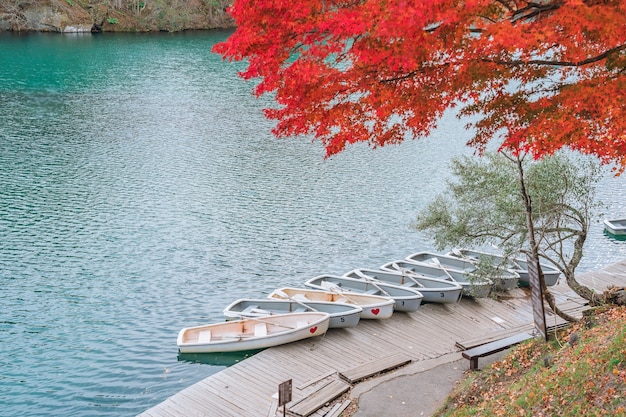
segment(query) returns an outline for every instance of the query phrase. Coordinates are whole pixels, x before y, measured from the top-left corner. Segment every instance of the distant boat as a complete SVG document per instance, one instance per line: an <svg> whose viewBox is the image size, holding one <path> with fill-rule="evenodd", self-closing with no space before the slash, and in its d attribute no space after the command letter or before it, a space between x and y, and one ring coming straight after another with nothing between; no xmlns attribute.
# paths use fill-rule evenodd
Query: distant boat
<svg viewBox="0 0 626 417"><path fill-rule="evenodd" d="M507 269L518 274L520 283L527 286L529 285L529 279L528 264L527 260L518 257L508 259L501 255L482 251L466 249L455 249L448 254L477 263L482 259L489 261L496 267ZM561 274L560 270L550 265L544 263L540 263L541 269L543 273L546 286L552 286L556 284Z"/></svg>
<svg viewBox="0 0 626 417"><path fill-rule="evenodd" d="M178 333L177 344L181 353L206 353L246 351L261 349L293 342L312 337L323 335L327 330L329 326L330 315L326 313L310 312L304 312L238 320L185 328Z"/></svg>
<svg viewBox="0 0 626 417"><path fill-rule="evenodd" d="M329 291L306 288L283 287L274 291L267 296L271 298L287 299L287 297L303 302L312 301L321 301L354 304L362 307L361 319L388 319L393 315L395 301L392 298L375 295L355 294L357 293L348 294L336 291Z"/></svg>
<svg viewBox="0 0 626 417"><path fill-rule="evenodd" d="M330 275L321 275L305 281L305 286L313 288L331 291L335 290L341 292L375 295L394 298L395 303L394 307L395 311L412 312L417 311L422 302L423 296L417 289L403 287L382 282L375 280L368 280Z"/></svg>
<svg viewBox="0 0 626 417"><path fill-rule="evenodd" d="M626 219L618 219L612 220L606 219L608 220L604 220L604 229L609 233L616 236L626 236Z"/></svg>
<svg viewBox="0 0 626 417"><path fill-rule="evenodd" d="M303 302L295 300L267 298L261 299L255 299L245 298L234 301L224 309L223 313L227 320L231 320L254 317L263 317L269 315L296 313L308 311L313 311L322 312L330 314L330 319L329 328L338 328L353 327L359 324L362 309L359 305L333 302L311 301Z"/></svg>
<svg viewBox="0 0 626 417"><path fill-rule="evenodd" d="M493 281L495 288L504 291L517 288L520 278L518 273L510 271L505 268L494 268L488 271L481 271L476 263L470 260L461 258L446 254L442 254L425 251L420 251L406 257L406 261L424 263L432 266L445 268L450 271L454 271L465 274L473 274L485 277Z"/></svg>
<svg viewBox="0 0 626 417"><path fill-rule="evenodd" d="M462 295L462 287L457 283L420 276L410 271L400 271L393 269L383 270L367 269L361 268L347 272L344 276L348 277L366 279L375 279L379 281L392 284L415 289L419 291L423 296L423 302L446 303L454 303L459 301Z"/></svg>
<svg viewBox="0 0 626 417"><path fill-rule="evenodd" d="M418 276L440 280L446 282L452 282L461 286L463 295L479 298L487 297L490 293L493 287L493 281L486 278L480 278L472 279L469 275L459 271L449 270L445 268L426 264L402 260L392 261L380 267L384 270L396 270L402 272L407 272L412 273Z"/></svg>

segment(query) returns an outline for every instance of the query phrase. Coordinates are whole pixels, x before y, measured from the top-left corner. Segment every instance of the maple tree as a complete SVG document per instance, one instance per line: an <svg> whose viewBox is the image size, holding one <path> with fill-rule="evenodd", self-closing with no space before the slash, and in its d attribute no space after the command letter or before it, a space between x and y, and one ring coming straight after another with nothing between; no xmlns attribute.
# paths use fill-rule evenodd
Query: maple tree
<svg viewBox="0 0 626 417"><path fill-rule="evenodd" d="M537 158L565 147L596 155L604 162L614 162L622 169L626 167L625 104L626 80L626 0L546 0L526 1L504 0L235 0L230 10L238 28L227 40L214 46L214 50L229 60L247 60L248 66L240 75L246 79L259 79L255 94L274 93L278 107L265 109L266 116L277 121L273 133L280 137L311 133L326 146L327 156L343 151L347 144L363 141L375 147L427 135L446 109L459 106L459 115L472 115L475 134L469 144L482 152L490 141L496 141L501 148L531 154Z"/></svg>

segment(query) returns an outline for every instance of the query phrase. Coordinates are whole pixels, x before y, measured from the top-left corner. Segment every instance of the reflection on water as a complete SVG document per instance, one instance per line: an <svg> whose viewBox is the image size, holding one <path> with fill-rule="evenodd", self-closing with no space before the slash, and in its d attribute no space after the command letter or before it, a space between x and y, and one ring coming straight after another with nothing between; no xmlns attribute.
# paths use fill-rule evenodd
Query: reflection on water
<svg viewBox="0 0 626 417"><path fill-rule="evenodd" d="M179 361L216 366L228 367L240 362L245 359L250 357L264 349L259 349L257 350L253 350L237 352L206 353L178 353L178 359Z"/></svg>
<svg viewBox="0 0 626 417"><path fill-rule="evenodd" d="M430 138L373 151L359 144L325 162L322 149L308 139L276 140L269 135L271 124L262 117L261 108L270 102L251 97L251 86L236 78L240 64L229 64L209 52L213 43L228 36L225 32L175 34L105 34L101 36L32 35L0 37L0 289L0 415L134 415L226 366L226 359L177 356L176 336L181 328L223 320L222 309L236 298L265 296L277 287L301 285L304 280L323 273L340 274L357 267L371 268L420 250L433 249L428 237L409 228L416 212L443 189L449 158L466 152L464 122L447 115ZM599 223L589 238L581 270L613 262L626 256L625 244L604 237ZM621 215L626 212L624 179L608 178L601 191L610 205L607 214Z"/></svg>
<svg viewBox="0 0 626 417"><path fill-rule="evenodd" d="M615 235L605 230L604 230L603 234L608 238L610 242L612 240L618 242L626 241L626 235Z"/></svg>

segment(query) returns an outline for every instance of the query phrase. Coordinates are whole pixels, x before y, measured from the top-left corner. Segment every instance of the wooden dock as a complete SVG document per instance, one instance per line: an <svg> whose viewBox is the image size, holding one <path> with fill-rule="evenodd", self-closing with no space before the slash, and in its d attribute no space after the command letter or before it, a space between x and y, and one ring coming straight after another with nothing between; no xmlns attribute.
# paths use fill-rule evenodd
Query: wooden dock
<svg viewBox="0 0 626 417"><path fill-rule="evenodd" d="M282 407L278 408L277 391L280 383L293 379L292 401L287 404L288 415L319 417L337 415L341 405L331 402L336 398L330 391L338 390L344 392L361 377L408 363L440 357L447 354L460 351L482 343L533 328L533 320L529 289L518 288L504 294L498 299L464 299L456 304L424 304L415 313L396 313L388 320L362 320L357 327L348 329L331 329L323 336L265 350L193 385L140 414L141 417L162 416L271 417L282 416ZM626 259L603 269L582 274L578 277L579 281L599 291L610 285L626 288ZM550 288L561 308L579 318L587 307L585 300L576 295L566 286L562 277L558 285ZM546 322L549 329L565 325L564 321L553 314L546 305ZM318 397L324 403L316 405L313 399Z"/></svg>

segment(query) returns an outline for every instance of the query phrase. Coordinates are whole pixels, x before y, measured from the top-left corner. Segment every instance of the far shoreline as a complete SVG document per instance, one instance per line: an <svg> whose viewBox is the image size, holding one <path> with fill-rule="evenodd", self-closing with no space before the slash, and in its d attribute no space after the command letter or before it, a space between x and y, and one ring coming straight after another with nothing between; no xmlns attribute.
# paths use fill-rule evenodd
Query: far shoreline
<svg viewBox="0 0 626 417"><path fill-rule="evenodd" d="M114 32L137 33L164 32L180 32L192 30L235 29L235 22L227 11L232 2L231 0L217 0L210 2L199 0L189 0L182 4L166 0L148 2L138 1L132 4L115 0L111 2L98 2L94 0L81 1L35 0L18 8L9 0L0 0L0 32L28 33L35 32L68 33L103 33Z"/></svg>

